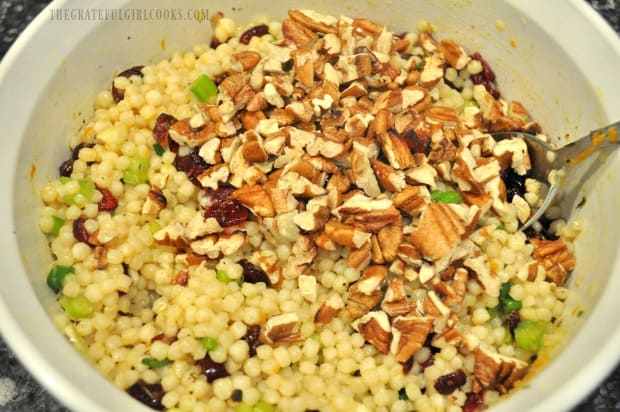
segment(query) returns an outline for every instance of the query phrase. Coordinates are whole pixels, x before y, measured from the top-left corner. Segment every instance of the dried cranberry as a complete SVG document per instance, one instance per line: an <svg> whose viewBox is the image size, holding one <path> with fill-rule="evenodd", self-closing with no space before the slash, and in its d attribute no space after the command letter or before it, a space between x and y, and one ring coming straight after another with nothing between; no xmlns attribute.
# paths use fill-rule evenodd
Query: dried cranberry
<svg viewBox="0 0 620 412"><path fill-rule="evenodd" d="M211 202L205 211L205 218L214 217L222 227L231 227L245 222L249 215L249 210L236 200L230 198L230 194L236 189L228 187L223 187L209 193L209 197Z"/></svg>
<svg viewBox="0 0 620 412"><path fill-rule="evenodd" d="M102 194L102 198L98 204L98 209L100 212L111 211L117 208L118 202L116 198L109 190L105 188L101 188L97 187L97 190Z"/></svg>
<svg viewBox="0 0 620 412"><path fill-rule="evenodd" d="M519 175L511 168L507 168L506 170L501 173L501 177L506 187L506 194L508 202L512 202L513 197L516 195L523 197L526 189L525 184L526 177L524 174L523 176Z"/></svg>
<svg viewBox="0 0 620 412"><path fill-rule="evenodd" d="M208 382L210 383L217 379L225 377L230 375L226 369L224 363L214 362L207 354L202 361L203 372Z"/></svg>
<svg viewBox="0 0 620 412"><path fill-rule="evenodd" d="M472 55L473 60L478 60L481 64L482 68L481 72L471 76L471 79L474 84L482 84L492 96L497 100L500 96L499 91L495 88L494 83L496 78L494 72L490 67L488 62L477 52Z"/></svg>
<svg viewBox="0 0 620 412"><path fill-rule="evenodd" d="M123 77L130 78L133 74L138 76L143 77L142 71L143 66L134 66L119 73L116 77ZM119 89L114 86L114 82L112 82L112 90L111 88L113 99L116 104L124 98L124 89Z"/></svg>
<svg viewBox="0 0 620 412"><path fill-rule="evenodd" d="M148 407L155 410L164 410L165 408L161 401L164 395L164 392L161 384L157 383L153 384L148 384L145 382L140 380L130 387L125 391L132 397Z"/></svg>
<svg viewBox="0 0 620 412"><path fill-rule="evenodd" d="M462 408L462 412L475 412L479 406L483 405L483 399L481 394L479 393L468 392L466 396L466 400Z"/></svg>
<svg viewBox="0 0 620 412"><path fill-rule="evenodd" d="M268 33L269 27L265 24L261 24L256 26L252 27L244 32L239 38L239 42L246 45L250 42L251 38L255 36L262 36Z"/></svg>
<svg viewBox="0 0 620 412"><path fill-rule="evenodd" d="M412 355L408 360L402 363L401 363L403 370L403 374L408 374L411 370L414 364L414 358Z"/></svg>
<svg viewBox="0 0 620 412"><path fill-rule="evenodd" d="M249 347L249 353L250 357L255 356L256 354L256 348L259 344L260 330L260 325L249 325L248 324L246 334L241 338L246 341Z"/></svg>
<svg viewBox="0 0 620 412"><path fill-rule="evenodd" d="M70 177L72 173L74 160L73 159L69 159L65 161L59 166L59 175L62 177Z"/></svg>
<svg viewBox="0 0 620 412"><path fill-rule="evenodd" d="M73 234L74 238L80 242L89 243L89 239L90 235L87 230L85 226L85 218L80 217L73 221Z"/></svg>
<svg viewBox="0 0 620 412"><path fill-rule="evenodd" d="M466 383L466 376L463 370L457 368L457 370L448 374L439 377L436 381L433 387L441 394L446 395L450 394Z"/></svg>
<svg viewBox="0 0 620 412"><path fill-rule="evenodd" d="M251 263L247 259L243 259L238 262L243 268L243 272L244 282L255 284L256 283L263 282L268 285L270 284L269 278L265 272Z"/></svg>
<svg viewBox="0 0 620 412"><path fill-rule="evenodd" d="M234 389L231 396L231 400L234 402L241 402L243 398L243 391L240 389Z"/></svg>
<svg viewBox="0 0 620 412"><path fill-rule="evenodd" d="M560 237L550 231L551 220L541 217L535 226L533 225L527 228L524 232L528 239L531 238L537 238L543 240L556 240ZM540 224L540 226L537 225Z"/></svg>
<svg viewBox="0 0 620 412"><path fill-rule="evenodd" d="M174 161L174 165L177 170L184 172L193 183L198 186L201 187L198 177L208 169L208 164L204 160L198 153L198 149L196 149L189 154L184 156L177 156Z"/></svg>
<svg viewBox="0 0 620 412"><path fill-rule="evenodd" d="M178 151L178 144L169 138L169 130L172 125L177 122L177 119L171 115L165 113L161 113L157 118L153 130L153 136L157 143L158 143L165 149L169 147L171 151L176 152ZM171 147L176 144L176 148Z"/></svg>
<svg viewBox="0 0 620 412"><path fill-rule="evenodd" d="M506 321L509 328L511 334L514 334L514 330L518 325L520 321L520 316L518 312L516 311L511 311L507 316Z"/></svg>

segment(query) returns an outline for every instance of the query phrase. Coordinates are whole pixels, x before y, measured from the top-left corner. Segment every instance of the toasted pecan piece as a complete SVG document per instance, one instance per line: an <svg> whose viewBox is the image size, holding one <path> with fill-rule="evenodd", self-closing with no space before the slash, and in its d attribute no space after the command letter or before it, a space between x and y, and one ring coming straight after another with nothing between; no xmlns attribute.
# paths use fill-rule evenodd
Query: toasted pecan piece
<svg viewBox="0 0 620 412"><path fill-rule="evenodd" d="M496 390L501 393L505 393L513 387L516 381L520 380L526 374L528 367L527 363L518 359L498 354L491 351L481 346L476 351L474 367L474 374L483 387Z"/></svg>
<svg viewBox="0 0 620 412"><path fill-rule="evenodd" d="M339 294L336 293L327 298L315 314L314 319L315 324L326 324L336 317L344 307L344 302Z"/></svg>
<svg viewBox="0 0 620 412"><path fill-rule="evenodd" d="M392 328L393 338L390 349L396 356L398 362L405 362L411 358L417 352L422 348L433 326L433 317L421 316L412 313L408 315L395 318L392 323Z"/></svg>
<svg viewBox="0 0 620 412"><path fill-rule="evenodd" d="M359 319L359 320L356 324L357 328L366 341L376 348L379 353L386 354L389 352L392 335L390 324L387 314L382 311L374 311L368 313Z"/></svg>
<svg viewBox="0 0 620 412"><path fill-rule="evenodd" d="M395 317L405 315L415 309L415 303L408 301L402 278L393 278L388 280L388 286L381 304L381 308L391 317Z"/></svg>
<svg viewBox="0 0 620 412"><path fill-rule="evenodd" d="M574 269L575 265L575 260L562 239L552 240L541 240L537 238L530 238L529 240L535 247L533 254L534 258L541 263L546 270L547 277L548 277L559 286L564 286L568 273Z"/></svg>
<svg viewBox="0 0 620 412"><path fill-rule="evenodd" d="M387 270L384 266L374 265L365 269L360 279L351 285L348 290L347 307L348 316L354 319L364 315L377 305L379 301L381 293L381 286L387 275Z"/></svg>
<svg viewBox="0 0 620 412"><path fill-rule="evenodd" d="M301 336L299 332L299 318L297 314L293 312L288 312L270 317L265 324L264 336L267 342L271 344L281 342L297 342L301 341Z"/></svg>
<svg viewBox="0 0 620 412"><path fill-rule="evenodd" d="M417 228L416 232L411 234L411 239L416 246L421 250L424 256L433 260L439 259L449 253L452 249L460 240L465 231L463 223L452 209L446 203L434 202L427 206L423 213Z"/></svg>
<svg viewBox="0 0 620 412"><path fill-rule="evenodd" d="M268 192L260 185L253 185L251 186L245 185L231 193L230 198L236 200L252 211L257 216L268 217L274 216L275 211Z"/></svg>

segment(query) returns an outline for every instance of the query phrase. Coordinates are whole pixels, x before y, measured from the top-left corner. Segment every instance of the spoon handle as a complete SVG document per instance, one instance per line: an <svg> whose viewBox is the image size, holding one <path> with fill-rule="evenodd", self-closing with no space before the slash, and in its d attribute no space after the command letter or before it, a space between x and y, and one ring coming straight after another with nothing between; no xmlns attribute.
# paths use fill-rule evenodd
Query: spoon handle
<svg viewBox="0 0 620 412"><path fill-rule="evenodd" d="M598 129L593 130L589 135L581 139L563 147L556 152L559 159L562 163L566 162L574 165L580 163L592 154L601 150L620 143L620 136L618 133L620 130L620 120L611 124Z"/></svg>

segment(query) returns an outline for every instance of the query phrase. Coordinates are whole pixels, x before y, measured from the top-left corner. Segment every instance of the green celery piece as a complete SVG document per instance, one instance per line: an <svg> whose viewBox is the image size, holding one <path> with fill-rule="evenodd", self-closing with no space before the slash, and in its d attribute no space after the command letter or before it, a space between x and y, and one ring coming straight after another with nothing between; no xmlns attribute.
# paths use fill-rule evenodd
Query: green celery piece
<svg viewBox="0 0 620 412"><path fill-rule="evenodd" d="M70 266L55 265L49 272L46 280L47 284L54 292L58 293L62 288L66 278L70 273L74 273L75 271L74 267Z"/></svg>
<svg viewBox="0 0 620 412"><path fill-rule="evenodd" d="M190 91L197 97L199 101L214 104L217 97L218 88L209 76L203 74L196 79L190 86Z"/></svg>
<svg viewBox="0 0 620 412"><path fill-rule="evenodd" d="M431 191L431 198L433 201L446 203L459 204L462 202L462 199L458 192L452 190L444 191L436 190Z"/></svg>
<svg viewBox="0 0 620 412"><path fill-rule="evenodd" d="M514 336L517 346L525 350L532 352L537 352L541 349L543 341L543 337L546 332L546 325L540 321L534 320L521 320L514 330Z"/></svg>
<svg viewBox="0 0 620 412"><path fill-rule="evenodd" d="M132 157L130 160L130 165L125 171L123 175L123 182L129 184L133 185L137 185L148 181L149 159L147 158L143 158Z"/></svg>
<svg viewBox="0 0 620 412"><path fill-rule="evenodd" d="M81 194L87 201L91 201L95 193L96 188L94 182L89 179L78 179L79 189L78 191L79 192L63 196L63 202L70 206L75 204L75 199L78 194ZM63 182L62 177L60 182L67 183L68 181Z"/></svg>
<svg viewBox="0 0 620 412"><path fill-rule="evenodd" d="M59 217L54 215L53 217L52 215L53 223L52 228L50 234L54 236L58 236L60 230L64 224L65 220Z"/></svg>

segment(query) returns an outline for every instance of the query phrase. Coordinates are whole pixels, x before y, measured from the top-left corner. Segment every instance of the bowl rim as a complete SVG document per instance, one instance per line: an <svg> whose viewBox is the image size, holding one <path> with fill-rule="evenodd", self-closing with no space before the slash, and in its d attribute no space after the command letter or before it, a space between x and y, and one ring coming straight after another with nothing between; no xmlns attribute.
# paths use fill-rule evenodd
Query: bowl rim
<svg viewBox="0 0 620 412"><path fill-rule="evenodd" d="M80 389L80 384L67 378L63 373L53 367L39 347L29 340L25 329L12 315L1 294L0 297L0 323L2 327L1 334L15 355L34 378L53 396L68 407L77 410L104 410ZM552 404L554 408L567 409L576 405L590 393L611 373L620 357L620 326L615 331L609 340L599 348L598 352L578 376L573 376L566 380L561 391L555 392L543 402L548 408ZM71 4L75 0L53 0L40 12L15 40L0 62L0 86L4 83L9 69L37 33L45 27L50 9L61 8L67 4ZM620 57L620 37L604 19L584 0L570 0L569 4L573 6L612 49ZM527 6L508 0L512 6L523 9ZM15 170L7 182L12 186L15 181ZM11 242L10 249L16 249L16 242ZM610 354L613 354L614 362L610 362ZM5 187L6 176L1 184ZM18 251L14 250L15 256L19 256ZM123 5L127 0L122 0ZM145 411L150 409L143 407Z"/></svg>

